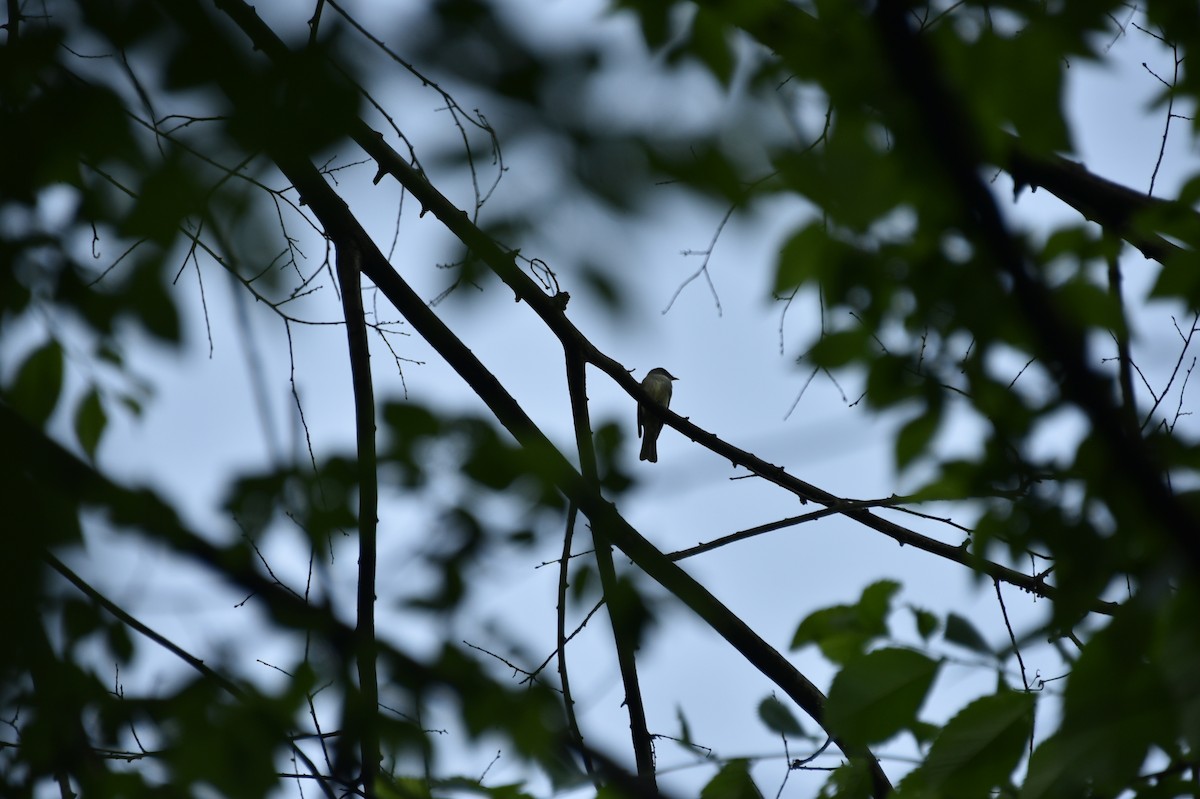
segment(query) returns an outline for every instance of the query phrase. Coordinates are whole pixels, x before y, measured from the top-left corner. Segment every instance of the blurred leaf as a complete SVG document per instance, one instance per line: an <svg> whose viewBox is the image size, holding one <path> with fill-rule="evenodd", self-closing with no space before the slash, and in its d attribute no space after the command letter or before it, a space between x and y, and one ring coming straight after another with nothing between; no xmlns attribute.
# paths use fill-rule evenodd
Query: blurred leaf
<svg viewBox="0 0 1200 799"><path fill-rule="evenodd" d="M758 707L758 715L767 728L775 732L785 735L803 735L803 730L788 706L773 696L762 699Z"/></svg>
<svg viewBox="0 0 1200 799"><path fill-rule="evenodd" d="M623 425L616 422L606 422L595 429L593 437L600 483L605 495L614 499L634 485L633 478L623 470L623 465L628 461L620 456L626 437L627 423Z"/></svg>
<svg viewBox="0 0 1200 799"><path fill-rule="evenodd" d="M107 416L104 410L98 391L93 387L85 396L76 409L74 424L74 429L77 440L89 459L94 459L96 449L107 422Z"/></svg>
<svg viewBox="0 0 1200 799"><path fill-rule="evenodd" d="M938 406L931 406L904 424L897 436L895 446L896 467L898 471L905 468L922 455L927 455L929 447L940 426L941 416Z"/></svg>
<svg viewBox="0 0 1200 799"><path fill-rule="evenodd" d="M730 153L717 141L698 141L684 150L677 151L664 149L651 152L651 165L658 170L687 184L692 190L733 202L742 201L745 190L741 166Z"/></svg>
<svg viewBox="0 0 1200 799"><path fill-rule="evenodd" d="M628 575L621 575L605 597L608 610L614 628L620 631L623 639L632 642L636 648L640 646L655 620L649 603Z"/></svg>
<svg viewBox="0 0 1200 799"><path fill-rule="evenodd" d="M589 290L589 295L597 300L604 310L615 315L620 315L626 310L630 298L622 291L615 279L620 270L588 263L580 269L580 278Z"/></svg>
<svg viewBox="0 0 1200 799"><path fill-rule="evenodd" d="M45 424L57 406L64 379L64 356L62 347L56 339L50 339L27 356L19 368L11 385L6 393L8 402L26 418L38 425Z"/></svg>
<svg viewBox="0 0 1200 799"><path fill-rule="evenodd" d="M106 642L109 650L119 663L126 664L132 661L135 652L134 643L130 635L129 630L123 622L113 620L106 625Z"/></svg>
<svg viewBox="0 0 1200 799"><path fill-rule="evenodd" d="M851 743L867 745L886 740L917 723L916 716L937 673L940 664L919 653L901 649L883 649L871 652L849 661L835 677L829 692L825 719L831 732Z"/></svg>
<svg viewBox="0 0 1200 799"><path fill-rule="evenodd" d="M823 799L872 799L876 796L872 776L864 760L860 759L854 759L849 762L838 766L833 772L826 783L822 786L819 796Z"/></svg>
<svg viewBox="0 0 1200 799"><path fill-rule="evenodd" d="M249 688L236 701L226 695L211 681L201 676L172 697L170 706L172 723L171 738L162 755L172 779L183 785L208 783L224 796L248 798L265 795L277 782L274 759L287 744L292 714L299 709L302 694L294 690L273 697Z"/></svg>
<svg viewBox="0 0 1200 799"><path fill-rule="evenodd" d="M481 522L466 508L454 507L442 515L435 527L437 534L436 539L429 544L425 558L438 584L430 593L410 599L407 606L445 613L454 610L465 597L467 585L467 572L474 561L484 550L487 534Z"/></svg>
<svg viewBox="0 0 1200 799"><path fill-rule="evenodd" d="M851 284L867 269L877 271L877 264L871 255L829 233L827 224L815 220L802 227L788 238L781 249L776 268L773 292L779 296L810 283L818 282L834 296L842 296L844 286Z"/></svg>
<svg viewBox="0 0 1200 799"><path fill-rule="evenodd" d="M668 2L656 3L649 3L638 0L615 0L614 7L620 9L629 9L637 15L643 37L646 44L652 50L661 46L667 41L670 31L670 16L672 9L672 4Z"/></svg>
<svg viewBox="0 0 1200 799"><path fill-rule="evenodd" d="M995 653L983 637L969 620L957 613L951 612L947 615L944 636L946 641L982 654L991 656Z"/></svg>
<svg viewBox="0 0 1200 799"><path fill-rule="evenodd" d="M576 567L572 574L569 588L570 598L575 604L589 598L599 598L599 585L598 576L593 565L589 563Z"/></svg>
<svg viewBox="0 0 1200 799"><path fill-rule="evenodd" d="M866 587L857 605L840 605L816 611L804 619L797 628L790 646L793 650L810 643L816 643L827 658L836 663L845 663L862 654L873 640L888 635L887 617L890 612L890 602L901 586L894 581L883 580Z"/></svg>
<svg viewBox="0 0 1200 799"><path fill-rule="evenodd" d="M996 789L1006 786L1025 751L1033 729L1034 699L1031 694L1007 691L976 699L951 719L936 738L924 762L906 776L900 787L900 795L929 796L978 797L982 799L996 795Z"/></svg>
<svg viewBox="0 0 1200 799"><path fill-rule="evenodd" d="M132 209L123 221L121 234L132 239L148 239L162 246L168 245L177 235L186 218L201 213L205 203L206 192L196 181L196 167L185 163L182 156L172 149L167 158L144 177Z"/></svg>
<svg viewBox="0 0 1200 799"><path fill-rule="evenodd" d="M1106 287L1102 287L1081 278L1069 281L1057 289L1056 294L1065 316L1081 327L1092 327L1108 330L1117 329L1120 323L1120 310L1115 299Z"/></svg>
<svg viewBox="0 0 1200 799"><path fill-rule="evenodd" d="M693 745L693 741L690 728L682 705L676 705L676 716L679 726L679 731L676 737L681 744L686 748L690 749Z"/></svg>
<svg viewBox="0 0 1200 799"><path fill-rule="evenodd" d="M426 445L429 440L438 437L444 428L442 420L428 408L413 402L388 402L382 406L380 417L389 432L386 447L381 448L381 456L400 465L402 485L411 488L422 485L427 480L426 460L428 453Z"/></svg>
<svg viewBox="0 0 1200 799"><path fill-rule="evenodd" d="M1200 308L1200 270L1195 269L1194 256L1188 252L1179 252L1165 261L1160 269L1149 296L1156 299L1175 298L1184 300L1192 310Z"/></svg>
<svg viewBox="0 0 1200 799"><path fill-rule="evenodd" d="M762 795L757 788L749 772L748 761L736 759L727 763L701 790L700 795L701 799L762 799Z"/></svg>
<svg viewBox="0 0 1200 799"><path fill-rule="evenodd" d="M908 607L913 614L918 633L924 641L927 641L940 629L941 623L937 615L927 610L913 606Z"/></svg>
<svg viewBox="0 0 1200 799"><path fill-rule="evenodd" d="M463 722L473 739L490 732L502 732L508 736L518 752L539 762L556 780L578 775L578 770L565 755L561 743L565 738L561 705L551 690L538 683L517 688L497 682L474 660L455 647L446 646L430 665L431 672L458 695Z"/></svg>
<svg viewBox="0 0 1200 799"><path fill-rule="evenodd" d="M180 342L182 333L181 323L175 301L165 284L160 261L154 255L136 269L127 287L126 301L145 329L162 343L175 344Z"/></svg>
<svg viewBox="0 0 1200 799"><path fill-rule="evenodd" d="M934 724L918 720L909 729L915 740L922 747L927 746L940 732L942 728Z"/></svg>
<svg viewBox="0 0 1200 799"><path fill-rule="evenodd" d="M1200 730L1200 703L1193 680L1187 689L1177 692L1172 687L1184 685L1173 676L1190 670L1175 658L1200 656L1200 637L1194 632L1194 611L1197 594L1193 583L1158 608L1138 601L1122 608L1106 627L1086 643L1068 680L1060 729L1035 750L1021 794L1025 797L1045 797L1090 790L1111 794L1135 781L1151 747L1166 747L1183 729L1173 718L1175 711L1187 709L1192 737Z"/></svg>
<svg viewBox="0 0 1200 799"><path fill-rule="evenodd" d="M64 635L69 645L73 646L102 627L103 621L99 609L89 601L71 598L63 603L62 614L62 625Z"/></svg>
<svg viewBox="0 0 1200 799"><path fill-rule="evenodd" d="M728 87L733 75L736 60L729 39L731 32L729 27L716 15L699 6L692 17L689 31L686 37L669 50L669 60L685 54L693 56L707 67L708 71L724 86Z"/></svg>
<svg viewBox="0 0 1200 799"><path fill-rule="evenodd" d="M433 797L428 781L420 777L402 776L387 776L381 775L377 781L375 794L382 799L424 799ZM443 787L454 787L452 780L444 781Z"/></svg>
<svg viewBox="0 0 1200 799"><path fill-rule="evenodd" d="M816 366L828 369L836 369L869 359L878 346L872 337L871 332L861 325L847 329L826 333L814 344L807 354L808 360Z"/></svg>

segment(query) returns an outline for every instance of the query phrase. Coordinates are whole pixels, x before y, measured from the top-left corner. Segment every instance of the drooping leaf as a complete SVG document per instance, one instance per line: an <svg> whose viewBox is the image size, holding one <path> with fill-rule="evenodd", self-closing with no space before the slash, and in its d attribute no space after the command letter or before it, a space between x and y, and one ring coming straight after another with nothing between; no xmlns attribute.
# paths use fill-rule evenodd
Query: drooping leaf
<svg viewBox="0 0 1200 799"><path fill-rule="evenodd" d="M874 651L850 661L836 676L830 689L825 717L830 731L853 743L866 745L885 740L917 723L916 716L938 671L939 663L915 651L891 648Z"/></svg>
<svg viewBox="0 0 1200 799"><path fill-rule="evenodd" d="M856 605L839 605L813 612L799 624L791 643L791 649L797 649L809 643L817 644L826 658L838 663L845 663L864 652L872 641L888 634L887 617L890 611L892 597L899 591L899 584L889 580L883 580L866 587Z"/></svg>
<svg viewBox="0 0 1200 799"><path fill-rule="evenodd" d="M947 641L982 654L992 655L993 651L976 627L965 616L952 612L947 615L944 635Z"/></svg>
<svg viewBox="0 0 1200 799"><path fill-rule="evenodd" d="M701 799L762 799L762 795L755 784L749 772L748 761L738 759L728 762L701 790L700 795Z"/></svg>
<svg viewBox="0 0 1200 799"><path fill-rule="evenodd" d="M894 449L897 470L902 470L923 454L927 454L930 443L940 427L941 419L940 413L934 412L934 407L928 407L904 424L898 433Z"/></svg>
<svg viewBox="0 0 1200 799"><path fill-rule="evenodd" d="M94 387L85 396L76 409L74 421L74 429L76 437L80 445L89 458L94 458L96 449L107 423L107 415L102 404L98 391Z"/></svg>
<svg viewBox="0 0 1200 799"><path fill-rule="evenodd" d="M62 347L57 340L51 339L31 353L21 365L11 386L6 393L8 402L27 419L38 424L44 424L53 413L58 403L64 379L64 355Z"/></svg>
<svg viewBox="0 0 1200 799"><path fill-rule="evenodd" d="M758 714L763 723L772 731L785 735L803 735L803 729L789 708L773 695L762 700L758 707Z"/></svg>
<svg viewBox="0 0 1200 799"><path fill-rule="evenodd" d="M997 788L1006 785L1026 749L1033 726L1034 699L1030 694L1011 691L1005 691L975 700L948 722L937 737L923 763L905 778L900 787L901 795L926 795L984 799L994 795Z"/></svg>
<svg viewBox="0 0 1200 799"><path fill-rule="evenodd" d="M910 609L913 614L918 633L924 641L928 641L931 636L936 633L941 625L940 621L935 614L927 610L910 605Z"/></svg>

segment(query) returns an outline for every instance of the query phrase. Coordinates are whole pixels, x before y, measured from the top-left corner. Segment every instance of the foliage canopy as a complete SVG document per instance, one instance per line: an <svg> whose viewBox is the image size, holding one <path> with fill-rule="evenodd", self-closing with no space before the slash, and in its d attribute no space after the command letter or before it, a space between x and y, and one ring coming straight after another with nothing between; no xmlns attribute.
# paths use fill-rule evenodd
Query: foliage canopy
<svg viewBox="0 0 1200 799"><path fill-rule="evenodd" d="M1200 45L1200 7L1171 0L881 3L618 0L609 9L653 56L646 77L717 93L728 109L691 125L602 100L614 56L602 38L546 40L520 4L438 0L396 15L326 0L256 9L238 0L9 1L0 63L0 367L0 491L5 509L0 664L0 792L7 796L261 796L285 790L336 796L522 796L563 787L602 797L658 795L655 748L665 722L647 716L636 665L662 603L685 607L774 685L757 716L782 742L812 741L812 758L781 756L787 789L831 796L1200 795L1198 454L1188 403L1188 352L1198 323L1179 323L1179 359L1163 386L1139 371L1136 330L1151 301L1200 320L1198 176L1180 176L1168 198L1109 181L1072 160L1077 133L1065 99L1072 66L1120 58L1120 38L1142 35L1175 60L1157 101L1171 137L1185 137L1200 87L1186 57ZM631 374L576 325L570 294L620 317L639 279L579 254L577 264L547 264L522 243L538 240L547 204L496 199L506 150L535 147L557 194L628 219L645 213L662 182L748 217L778 199L806 208L769 265L755 265L781 301L820 308L799 364L824 380L859 380L869 412L904 416L892 443L897 469L922 481L911 495L871 501L839 497L667 410L658 411L675 431L805 504L803 522L838 516L993 582L1010 641L998 646L964 615L901 604L903 572L865 587L858 599L797 618L791 651L814 646L835 669L827 693L701 582L647 540L626 515L631 477L621 429L590 420L587 378L646 399ZM174 499L131 483L101 457L115 416L140 413L154 393L127 356L140 347L180 348L189 329L176 282L186 272L211 285L220 274L293 341L318 286L334 293L347 350L357 452L332 454L315 445L296 392L305 447L228 481L221 530L203 529ZM437 512L437 543L424 554L429 583L402 611L451 621L469 610L475 564L562 538L555 675L532 669L523 678L455 642L411 646L376 604L380 505L392 491ZM453 327L441 301L385 248L371 187L399 187L395 219L433 219L450 236L452 291L523 306L565 358L574 448L557 446ZM162 637L95 587L106 565L94 530L155 546L248 595L265 635L286 642L279 682L257 680ZM631 728L631 758L593 746L576 719L569 685L567 611L604 603ZM376 390L385 365L405 374L395 314L473 395L468 411ZM444 762L453 745L423 721L434 708L453 717L461 734L527 758L530 780L516 785L469 776ZM939 725L923 713L947 665L967 662L994 687L961 703ZM699 796L758 797L763 774L746 758L719 754ZM1058 198L1063 220L1031 227L1003 208L1001 185ZM307 575L278 577L263 550L285 527L307 551ZM136 670L152 652L167 652L187 669L126 693L119 669ZM1051 688L1027 672L1021 653L1049 639L1067 678ZM435 96L451 124L432 135L392 83ZM1036 629L1014 630L1001 591L1017 586L1045 609ZM321 578L347 534L355 541L358 577L349 592ZM1152 297L1131 299L1121 288L1124 269L1156 270ZM1042 446L1064 415L1084 422L1068 446ZM970 521L932 534L930 502ZM880 762L879 746L911 740L911 763ZM678 742L696 749L682 708ZM578 556L585 520L594 545Z"/></svg>

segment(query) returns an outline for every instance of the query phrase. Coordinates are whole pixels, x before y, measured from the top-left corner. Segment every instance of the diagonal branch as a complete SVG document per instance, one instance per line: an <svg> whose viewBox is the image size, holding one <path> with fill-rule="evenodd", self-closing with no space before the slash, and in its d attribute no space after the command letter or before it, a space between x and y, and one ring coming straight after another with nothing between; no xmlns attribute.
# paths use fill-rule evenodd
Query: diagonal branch
<svg viewBox="0 0 1200 799"><path fill-rule="evenodd" d="M428 181L423 173L410 165L361 119L354 121L350 136L378 163L377 181L389 173L422 204L422 212L432 213L511 288L518 300L525 301L567 348L577 348L586 362L594 365L666 423L700 445L800 498L813 500L828 507L838 506L843 515L899 542L961 564L1053 601L1059 593L1040 576L1029 576L979 557L962 547L947 545L871 513L793 476L783 469L731 444L677 414L650 401L640 385L622 365L596 348L564 314L562 297L548 297L534 281L516 265L514 253L503 249ZM256 49L281 64L288 58L288 48L257 15L253 8L238 0L215 0L216 4L237 23ZM791 14L775 21L787 31ZM1096 603L1094 611L1106 606ZM807 17L796 9L796 16Z"/></svg>
<svg viewBox="0 0 1200 799"><path fill-rule="evenodd" d="M820 724L823 719L824 695L785 658L705 588L638 533L567 461L502 385L391 266L375 246L347 206L310 162L281 153L275 155L276 162L332 237L352 237L363 246L362 269L403 316L471 388L509 432L543 467L570 501L576 503L598 529L647 574L684 603ZM863 760L872 773L876 796L884 796L892 789L877 760L868 750L838 742L849 757Z"/></svg>

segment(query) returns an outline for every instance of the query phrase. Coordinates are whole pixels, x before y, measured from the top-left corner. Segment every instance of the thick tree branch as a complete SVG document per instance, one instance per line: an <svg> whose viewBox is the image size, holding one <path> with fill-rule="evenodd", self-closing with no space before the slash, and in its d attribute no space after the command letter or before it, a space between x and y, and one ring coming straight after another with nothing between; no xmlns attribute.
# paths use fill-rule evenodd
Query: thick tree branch
<svg viewBox="0 0 1200 799"><path fill-rule="evenodd" d="M1194 251L1200 250L1200 213L1180 203L1152 197L1094 174L1081 164L1059 156L1039 157L1024 152L1016 136L1009 136L1005 163L999 165L1011 174L1017 192L1026 187L1033 189L1043 188L1074 209L1087 220L1097 223L1107 232L1124 240L1148 258L1164 264L1170 257L1186 252L1157 232L1145 229L1151 220L1177 219L1170 231Z"/></svg>

